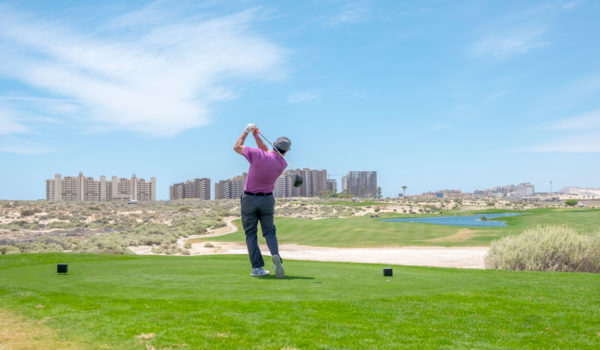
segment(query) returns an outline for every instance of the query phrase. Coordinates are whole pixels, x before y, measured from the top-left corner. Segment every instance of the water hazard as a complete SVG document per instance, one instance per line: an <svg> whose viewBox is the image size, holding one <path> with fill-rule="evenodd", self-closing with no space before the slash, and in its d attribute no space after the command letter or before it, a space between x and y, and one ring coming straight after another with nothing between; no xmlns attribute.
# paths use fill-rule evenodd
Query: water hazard
<svg viewBox="0 0 600 350"><path fill-rule="evenodd" d="M505 221L495 220L487 220L490 219L494 219L502 217L509 217L523 214L517 213L501 213L499 214L480 214L469 216L459 216L437 217L400 218L392 219L381 219L381 221L392 222L417 223L423 223L440 225L463 226L494 227L508 226Z"/></svg>

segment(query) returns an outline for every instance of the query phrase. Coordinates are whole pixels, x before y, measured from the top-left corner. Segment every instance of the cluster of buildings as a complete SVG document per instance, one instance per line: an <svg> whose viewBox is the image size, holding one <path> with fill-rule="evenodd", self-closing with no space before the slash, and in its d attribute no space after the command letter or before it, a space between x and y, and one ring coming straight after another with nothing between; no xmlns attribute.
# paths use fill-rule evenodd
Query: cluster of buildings
<svg viewBox="0 0 600 350"><path fill-rule="evenodd" d="M328 177L327 170L323 169L319 170L309 169L304 169L286 170L276 181L273 193L275 197L279 198L292 197L312 197L321 196L328 193L338 193L338 188L337 181ZM377 175L375 171L352 171L342 178L342 193L346 193L356 197L376 197L378 193L377 190ZM244 185L248 173L244 173L231 179L222 180L215 184L215 199L224 199L239 198L243 192ZM295 173L303 177L303 184L297 188L293 186Z"/></svg>
<svg viewBox="0 0 600 350"><path fill-rule="evenodd" d="M510 185L494 187L489 189L483 190L475 190L473 194L476 196L481 196L501 198L508 197L518 197L520 198L533 196L535 192L535 186L530 183L526 182L515 185Z"/></svg>
<svg viewBox="0 0 600 350"><path fill-rule="evenodd" d="M59 173L52 179L46 180L46 199L50 201L109 201L113 200L136 201L151 201L156 200L156 178L152 177L149 182L134 175L130 178L118 178L114 175L108 182L105 176L101 176L99 181L90 177L86 177L80 172L77 177L62 177ZM337 192L338 187L335 179L328 178L327 170L323 169L319 170L304 168L305 169L286 170L276 181L273 193L275 197L281 198L290 197L314 197ZM377 180L377 173L373 171L351 171L342 178L342 192L357 197L377 197L378 193ZM197 178L192 180L174 184L169 187L169 196L170 200L193 198L211 200L211 180L207 178ZM231 199L240 198L244 191L247 172L229 179L221 180L214 184L214 199ZM295 174L301 175L304 181L300 187L293 187Z"/></svg>
<svg viewBox="0 0 600 350"><path fill-rule="evenodd" d="M210 179L206 178L196 178L196 179L174 184L170 186L170 200L179 199L196 198L208 200L211 198L211 188Z"/></svg>
<svg viewBox="0 0 600 350"><path fill-rule="evenodd" d="M61 174L56 174L54 178L46 180L46 199L50 201L110 201L115 200L132 201L152 201L156 200L156 178L153 177L148 181L142 178L137 178L134 173L131 178L120 178L114 176L109 180L103 175L98 181L91 177L85 177L81 171L78 175L73 177L69 176L62 177Z"/></svg>
<svg viewBox="0 0 600 350"><path fill-rule="evenodd" d="M377 175L376 171L350 171L347 175L342 178L342 192L349 194L355 197L378 197Z"/></svg>
<svg viewBox="0 0 600 350"><path fill-rule="evenodd" d="M420 196L425 197L456 198L471 197L491 197L496 198L517 199L529 198L535 195L535 186L530 183L526 182L515 185L511 185L499 186L483 190L475 190L472 194L470 193L463 192L459 189L445 189L432 192L424 193Z"/></svg>

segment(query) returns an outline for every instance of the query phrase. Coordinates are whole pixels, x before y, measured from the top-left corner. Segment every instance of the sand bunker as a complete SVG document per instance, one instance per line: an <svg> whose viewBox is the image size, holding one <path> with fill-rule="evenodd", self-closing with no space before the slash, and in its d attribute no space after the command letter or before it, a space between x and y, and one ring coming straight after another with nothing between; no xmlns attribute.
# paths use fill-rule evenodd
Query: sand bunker
<svg viewBox="0 0 600 350"><path fill-rule="evenodd" d="M383 248L342 248L307 246L292 244L280 244L280 254L284 260L301 260L324 261L370 263L441 267L470 268L483 269L485 256L489 248L485 247L405 247ZM191 247L188 251L193 255L230 254L248 254L245 243L202 241L204 242L192 242ZM232 223L233 217L229 217L225 219L227 226L205 235L200 235L178 240L178 244L182 246L188 239L197 238L205 238L223 235L235 232L239 229ZM441 241L466 239L474 233L461 230L457 234L437 239ZM135 254L146 255L153 254L150 247L129 247ZM267 246L262 244L260 248L264 255L269 255Z"/></svg>

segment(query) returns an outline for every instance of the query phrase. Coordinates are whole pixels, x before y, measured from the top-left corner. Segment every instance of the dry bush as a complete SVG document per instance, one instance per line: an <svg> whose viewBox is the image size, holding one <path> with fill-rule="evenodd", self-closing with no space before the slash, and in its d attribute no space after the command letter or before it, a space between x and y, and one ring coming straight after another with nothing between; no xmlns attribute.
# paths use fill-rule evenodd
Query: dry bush
<svg viewBox="0 0 600 350"><path fill-rule="evenodd" d="M579 234L572 228L565 226L537 226L519 235L506 237L498 241L493 242L485 260L486 267L494 269L538 271L586 272L600 273L600 233L593 235L585 235Z"/></svg>

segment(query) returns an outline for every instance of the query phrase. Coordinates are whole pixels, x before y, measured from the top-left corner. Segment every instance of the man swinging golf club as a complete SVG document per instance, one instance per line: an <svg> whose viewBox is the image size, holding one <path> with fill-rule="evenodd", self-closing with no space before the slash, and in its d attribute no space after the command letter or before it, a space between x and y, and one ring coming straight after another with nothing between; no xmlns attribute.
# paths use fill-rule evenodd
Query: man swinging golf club
<svg viewBox="0 0 600 350"><path fill-rule="evenodd" d="M264 261L257 240L257 225L259 220L262 231L271 254L275 272L276 278L284 278L285 274L279 254L277 237L274 222L274 208L275 202L273 191L276 180L281 175L288 165L284 157L286 153L290 149L291 143L287 137L279 137L273 145L273 149L269 150L259 136L262 136L254 124L248 124L234 146L234 150L245 157L250 164L244 188L244 193L241 198L241 208L242 224L245 232L247 248L252 267L251 276L258 277L269 275L269 271L264 270ZM244 143L248 133L253 133L258 148L245 147Z"/></svg>

